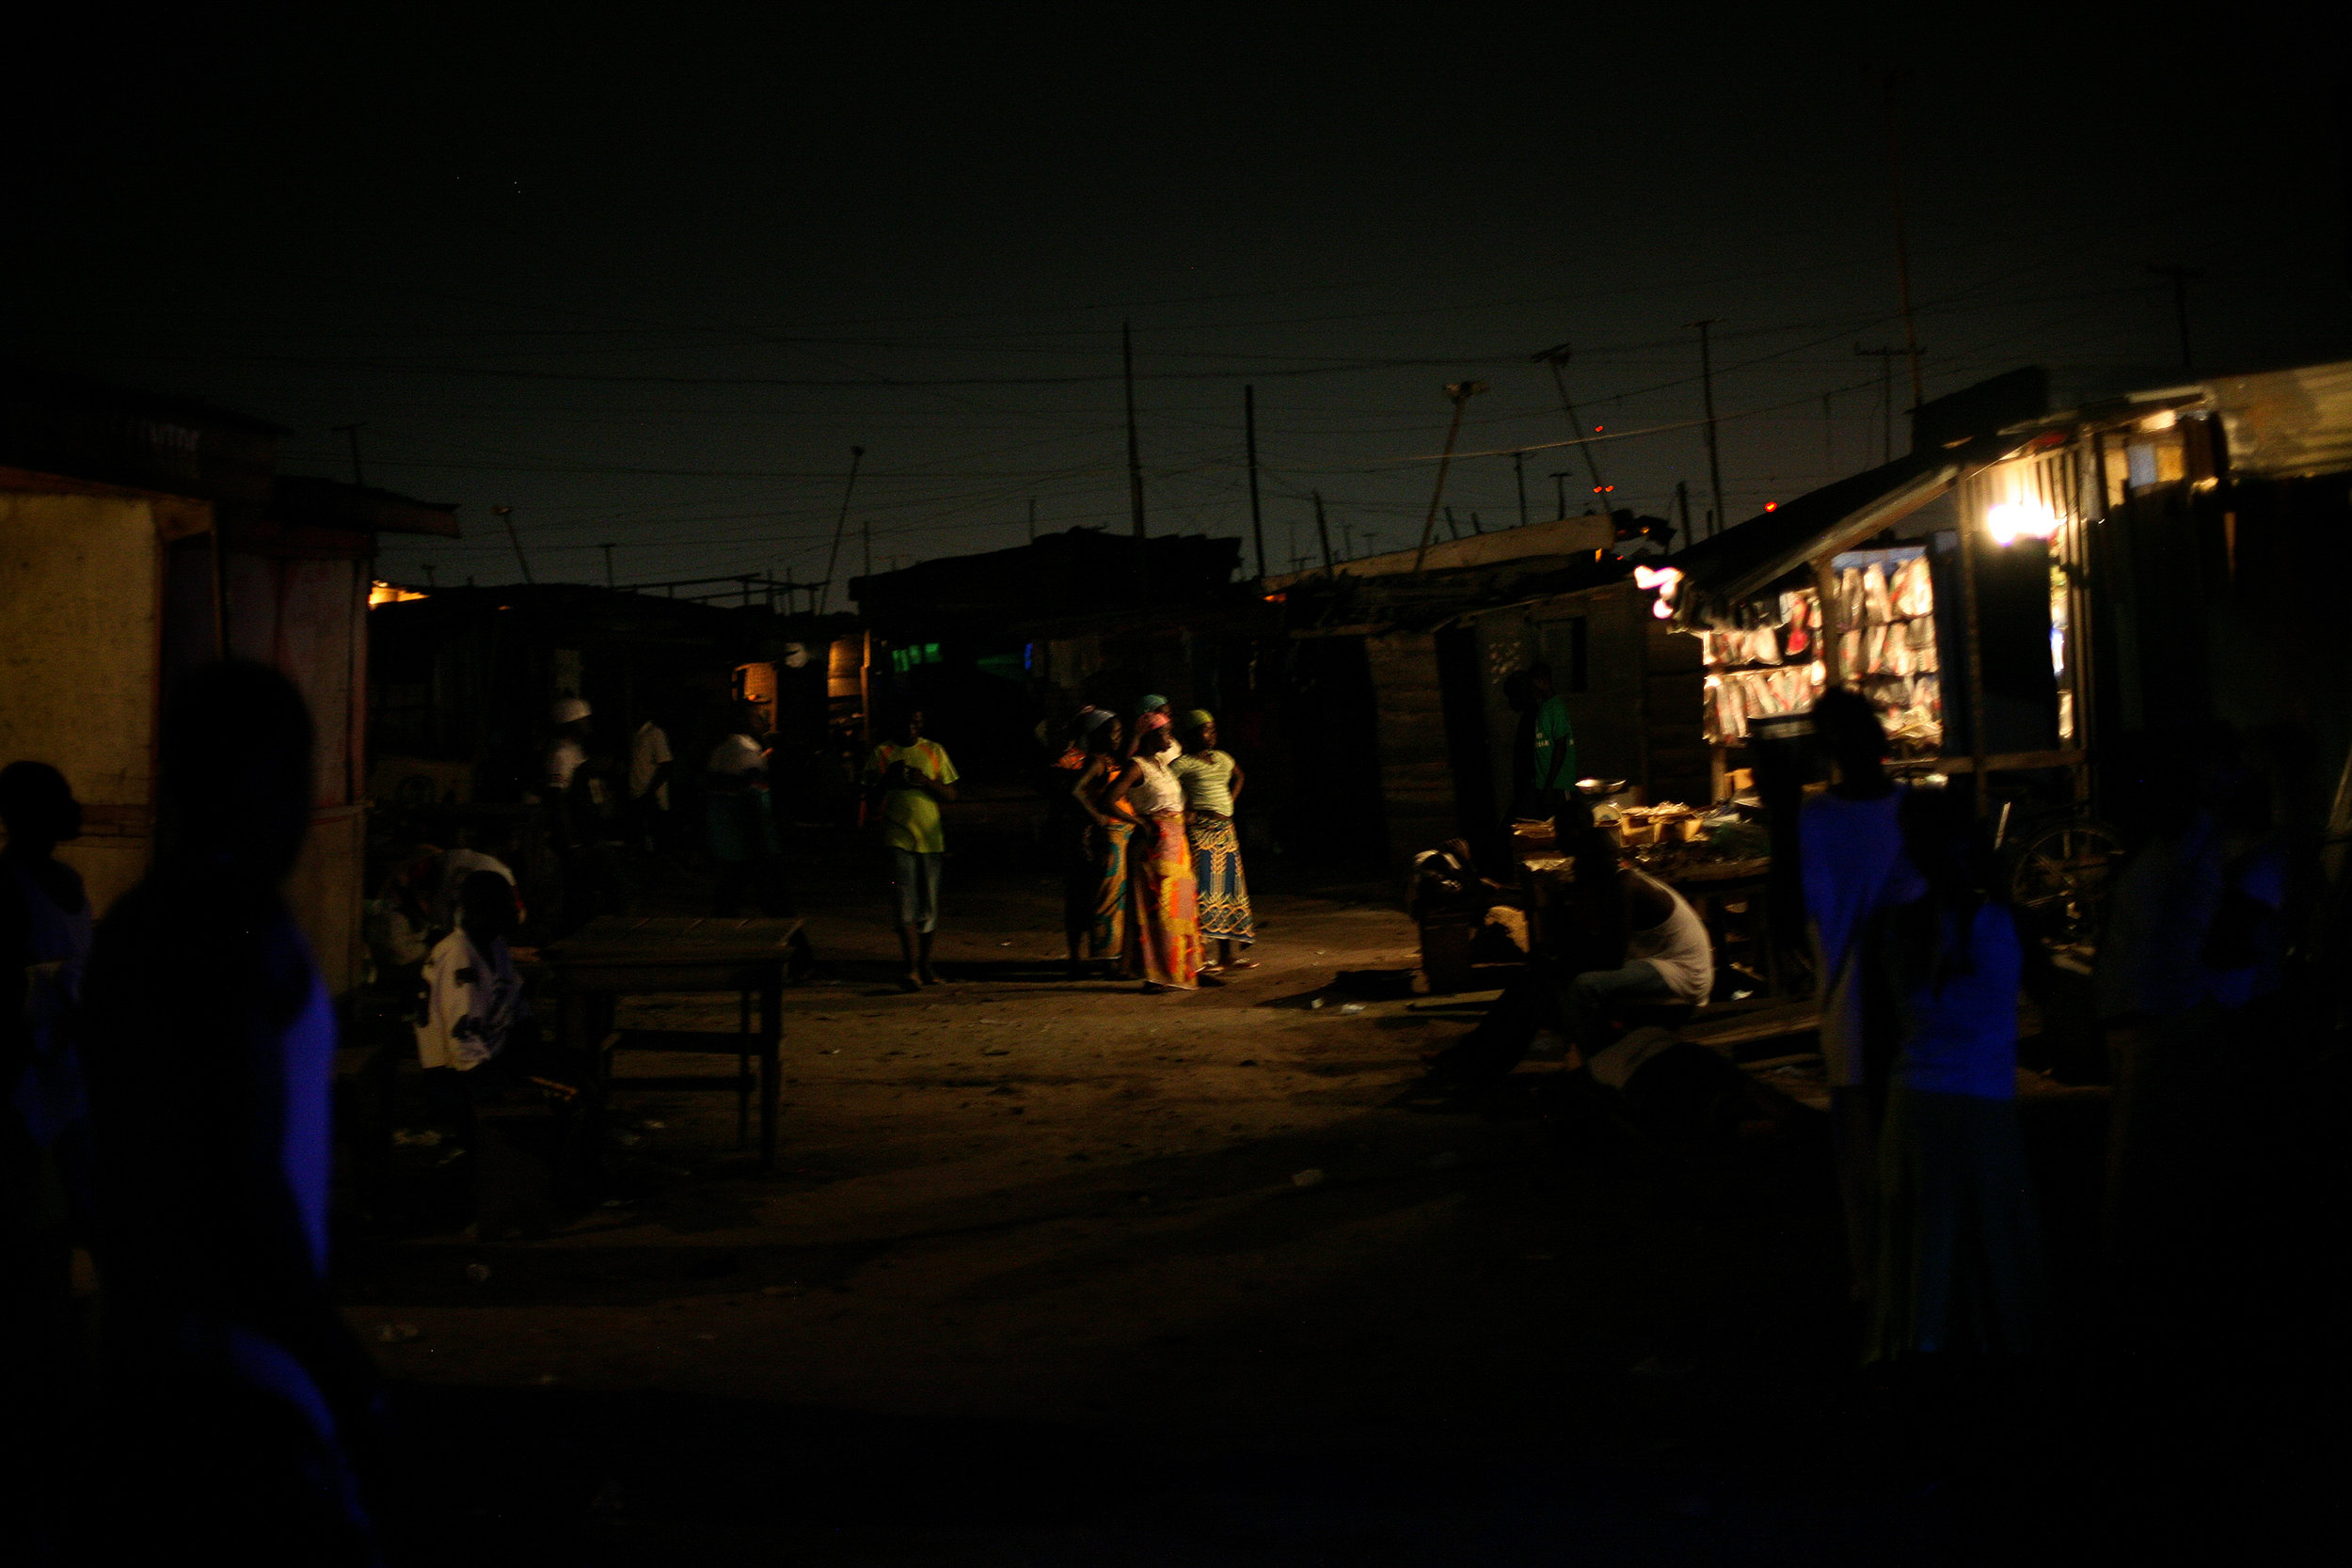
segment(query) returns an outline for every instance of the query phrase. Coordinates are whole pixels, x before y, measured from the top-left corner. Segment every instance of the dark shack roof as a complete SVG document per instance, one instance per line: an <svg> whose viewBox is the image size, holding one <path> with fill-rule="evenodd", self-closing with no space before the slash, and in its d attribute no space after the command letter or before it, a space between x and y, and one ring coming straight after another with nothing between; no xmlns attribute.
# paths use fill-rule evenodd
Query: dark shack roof
<svg viewBox="0 0 2352 1568"><path fill-rule="evenodd" d="M1892 461L1806 494L1692 546L1670 559L1685 575L1678 607L1685 615L1699 613L1707 603L1731 604L1752 597L1820 556L1844 548L1886 528L1949 489L1963 474L2007 455L2025 443L2025 436L1994 434L1962 439L1946 448L1902 454Z"/></svg>

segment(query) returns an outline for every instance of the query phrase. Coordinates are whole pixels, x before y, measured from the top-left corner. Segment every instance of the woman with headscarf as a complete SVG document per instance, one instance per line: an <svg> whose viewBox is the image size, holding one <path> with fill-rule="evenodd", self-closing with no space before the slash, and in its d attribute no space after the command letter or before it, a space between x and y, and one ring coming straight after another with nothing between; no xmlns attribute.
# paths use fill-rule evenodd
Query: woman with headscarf
<svg viewBox="0 0 2352 1568"><path fill-rule="evenodd" d="M1203 947L1189 843L1184 829L1184 788L1168 766L1177 748L1163 712L1160 724L1145 728L1114 792L1134 808L1137 818L1129 857L1129 907L1124 946L1127 973L1144 979L1146 992L1195 988L1203 982Z"/></svg>
<svg viewBox="0 0 2352 1568"><path fill-rule="evenodd" d="M1216 969L1223 971L1255 967L1238 957L1237 948L1254 942L1254 927L1234 821L1234 804L1245 784L1244 773L1232 754L1218 749L1215 716L1202 708L1186 713L1181 731L1184 752L1169 766L1184 791L1185 829L1196 883L1201 938L1216 942Z"/></svg>
<svg viewBox="0 0 2352 1568"><path fill-rule="evenodd" d="M1136 704L1135 721L1131 726L1125 754L1131 757L1145 750L1147 737L1169 725L1169 701L1165 695L1153 693L1143 696Z"/></svg>
<svg viewBox="0 0 2352 1568"><path fill-rule="evenodd" d="M1068 811L1058 832L1064 873L1065 928L1071 978L1083 978L1087 959L1119 960L1124 942L1128 845L1135 825L1122 798L1132 768L1118 757L1124 731L1112 712L1090 706L1072 720L1070 747L1051 771Z"/></svg>

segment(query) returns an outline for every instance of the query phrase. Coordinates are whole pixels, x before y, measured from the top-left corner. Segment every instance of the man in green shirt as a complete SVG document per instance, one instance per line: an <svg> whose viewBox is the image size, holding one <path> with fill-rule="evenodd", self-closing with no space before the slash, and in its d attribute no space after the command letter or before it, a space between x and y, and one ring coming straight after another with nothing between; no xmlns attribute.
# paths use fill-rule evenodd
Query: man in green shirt
<svg viewBox="0 0 2352 1568"><path fill-rule="evenodd" d="M1542 814L1548 817L1558 806L1562 794L1573 788L1578 775L1575 739L1565 700L1556 693L1549 666L1537 663L1527 672L1534 700L1533 784Z"/></svg>
<svg viewBox="0 0 2352 1568"><path fill-rule="evenodd" d="M939 981L930 962L945 848L940 805L955 801L957 772L943 748L923 736L925 716L919 708L905 712L898 742L877 745L864 771L868 804L880 804L890 859L897 909L897 928L906 966L903 987L910 990Z"/></svg>

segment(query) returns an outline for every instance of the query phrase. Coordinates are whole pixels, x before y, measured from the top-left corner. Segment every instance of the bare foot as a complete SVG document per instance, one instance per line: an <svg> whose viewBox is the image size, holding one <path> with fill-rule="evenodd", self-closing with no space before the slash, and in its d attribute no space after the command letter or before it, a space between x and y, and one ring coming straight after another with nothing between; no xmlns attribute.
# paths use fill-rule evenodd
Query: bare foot
<svg viewBox="0 0 2352 1568"><path fill-rule="evenodd" d="M912 992L919 990L922 982L918 974L909 971L899 981L900 988L903 991Z"/></svg>
<svg viewBox="0 0 2352 1568"><path fill-rule="evenodd" d="M919 982L924 985L936 985L942 983L935 971L927 966L919 972Z"/></svg>

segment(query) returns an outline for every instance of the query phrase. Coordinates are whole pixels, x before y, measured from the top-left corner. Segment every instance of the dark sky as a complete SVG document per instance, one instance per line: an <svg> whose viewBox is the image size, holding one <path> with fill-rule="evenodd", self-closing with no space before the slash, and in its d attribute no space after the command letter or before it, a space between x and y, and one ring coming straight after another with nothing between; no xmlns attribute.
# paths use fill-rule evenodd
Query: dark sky
<svg viewBox="0 0 2352 1568"><path fill-rule="evenodd" d="M1680 479L1708 505L1693 320L1713 316L1724 483L1735 518L1877 459L1880 365L1854 349L1900 343L1881 84L1895 67L1918 325L1930 396L2027 361L2050 366L2061 398L2178 378L2170 285L2149 267L2185 263L2199 368L2249 368L2349 356L2344 101L2328 47L2279 8L2101 10L2097 26L1981 11L1869 24L1652 7L1637 21L1553 7L1547 25L1502 11L1064 8L837 8L288 11L271 23L104 12L28 44L44 92L14 103L2 352L121 383L197 396L287 425L286 467L348 477L339 426L358 422L369 482L461 506L467 539L388 548L388 576L509 581L515 559L488 508L510 504L539 578L601 579L607 541L621 582L762 570L822 576L850 445L867 449L839 577L860 570L866 526L878 565L1019 543L1033 497L1041 528L1127 524L1118 332L1132 318L1152 530L1247 534L1241 388L1257 386L1270 554L1279 569L1312 546L1309 490L1324 491L1339 538L1397 549L1418 535L1454 378L1485 378L1462 440L1476 452L1563 438L1567 426L1535 349L1572 343L1568 378L1616 504L1663 512ZM1457 463L1446 499L1493 527L1519 515L1508 457ZM1526 457L1532 515L1553 515L1554 473L1581 461L1559 448Z"/></svg>

